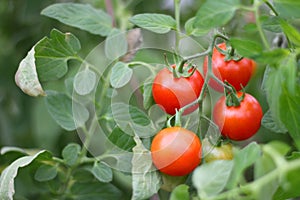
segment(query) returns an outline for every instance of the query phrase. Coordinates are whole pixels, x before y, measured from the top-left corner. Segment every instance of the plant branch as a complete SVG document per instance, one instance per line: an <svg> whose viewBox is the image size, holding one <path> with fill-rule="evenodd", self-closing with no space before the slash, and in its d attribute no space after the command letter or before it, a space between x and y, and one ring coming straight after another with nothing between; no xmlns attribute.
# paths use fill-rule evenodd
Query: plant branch
<svg viewBox="0 0 300 200"><path fill-rule="evenodd" d="M260 20L259 11L260 2L261 1L257 0L255 2L256 7L255 5L255 11L254 11L256 22L257 28L262 41L265 47L265 49L266 47L269 51L270 47L264 32L263 33L262 25Z"/></svg>
<svg viewBox="0 0 300 200"><path fill-rule="evenodd" d="M218 38L221 38L225 40L229 40L228 39L225 35L219 33L215 35L214 35L212 43L210 45L206 51L199 54L196 54L192 56L188 57L185 58L185 60L193 59L201 56L208 55L208 69L203 86L203 87L198 98L194 101L189 104L186 105L179 109L179 112L182 113L187 109L193 106L198 103L202 103L203 100L205 95L205 92L207 88L208 82L210 78L216 78L213 73L212 68L212 56L213 50L215 43ZM219 82L226 87L226 85L222 82L219 79L218 83ZM201 112L200 115L202 114Z"/></svg>
<svg viewBox="0 0 300 200"><path fill-rule="evenodd" d="M290 171L292 171L300 168L300 160L298 159L293 161L288 162L284 165L279 166L275 169L269 173L252 182L235 189L229 190L220 194L219 195L214 197L213 200L220 200L229 199L234 196L240 194L245 194L245 190L248 193L257 194L259 190L264 190L265 186L273 182L283 176Z"/></svg>
<svg viewBox="0 0 300 200"><path fill-rule="evenodd" d="M179 47L180 37L180 0L174 0L175 15L176 25L176 49L180 48Z"/></svg>
<svg viewBox="0 0 300 200"><path fill-rule="evenodd" d="M266 4L272 11L277 17L279 14L275 9L271 3L269 1L265 0L264 1Z"/></svg>

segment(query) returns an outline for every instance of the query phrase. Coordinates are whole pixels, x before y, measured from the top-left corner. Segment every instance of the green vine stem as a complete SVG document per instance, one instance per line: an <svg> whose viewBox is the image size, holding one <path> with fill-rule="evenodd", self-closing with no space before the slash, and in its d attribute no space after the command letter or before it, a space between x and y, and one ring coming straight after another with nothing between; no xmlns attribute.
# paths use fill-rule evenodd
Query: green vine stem
<svg viewBox="0 0 300 200"><path fill-rule="evenodd" d="M183 62L185 62L190 59L194 59L199 57L207 55L208 57L208 68L206 76L204 82L203 87L199 96L197 99L189 104L186 105L179 109L179 112L182 113L187 109L193 106L198 103L201 104L205 96L205 92L207 88L208 83L210 78L216 79L217 81L225 87L227 87L230 91L233 88L229 87L221 81L213 74L212 67L212 57L213 49L217 39L220 38L224 40L228 40L228 39L225 35L218 33L213 37L213 40L207 50L201 53L190 56L185 58Z"/></svg>
<svg viewBox="0 0 300 200"><path fill-rule="evenodd" d="M269 1L265 0L264 0L265 4L269 7L276 16L280 15L279 14L275 9L271 3Z"/></svg>
<svg viewBox="0 0 300 200"><path fill-rule="evenodd" d="M238 195L242 195L245 197L248 197L243 195L247 194L249 194L254 198L252 199L257 199L259 191L266 187L269 184L278 180L282 177L283 177L289 172L300 168L300 160L298 159L296 160L285 163L287 164L277 166L277 168L254 181L247 184L231 190L229 190L218 195L210 199L217 200L233 199L232 198L232 197L236 197Z"/></svg>
<svg viewBox="0 0 300 200"><path fill-rule="evenodd" d="M174 0L175 17L176 23L176 48L178 51L180 39L180 1L182 0Z"/></svg>
<svg viewBox="0 0 300 200"><path fill-rule="evenodd" d="M270 48L270 46L268 42L264 32L263 31L261 21L260 22L259 8L261 4L261 1L259 0L255 0L254 6L255 6L254 14L255 16L257 28L262 41L266 49L269 50Z"/></svg>

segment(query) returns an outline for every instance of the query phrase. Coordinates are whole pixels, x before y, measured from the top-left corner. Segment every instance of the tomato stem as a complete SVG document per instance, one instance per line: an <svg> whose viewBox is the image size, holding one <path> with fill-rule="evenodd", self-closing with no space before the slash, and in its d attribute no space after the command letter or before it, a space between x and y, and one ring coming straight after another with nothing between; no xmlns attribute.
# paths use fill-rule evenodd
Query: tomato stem
<svg viewBox="0 0 300 200"><path fill-rule="evenodd" d="M175 12L176 28L176 49L180 48L179 47L180 37L180 0L174 0L174 8Z"/></svg>
<svg viewBox="0 0 300 200"><path fill-rule="evenodd" d="M254 13L256 21L257 28L262 41L264 45L267 49L270 49L270 47L264 32L263 33L262 25L260 20L259 11L259 7L261 4L262 3L258 0L256 0L255 3L255 9Z"/></svg>
<svg viewBox="0 0 300 200"><path fill-rule="evenodd" d="M269 7L276 16L280 15L279 14L275 9L271 3L267 0L264 0L265 4Z"/></svg>

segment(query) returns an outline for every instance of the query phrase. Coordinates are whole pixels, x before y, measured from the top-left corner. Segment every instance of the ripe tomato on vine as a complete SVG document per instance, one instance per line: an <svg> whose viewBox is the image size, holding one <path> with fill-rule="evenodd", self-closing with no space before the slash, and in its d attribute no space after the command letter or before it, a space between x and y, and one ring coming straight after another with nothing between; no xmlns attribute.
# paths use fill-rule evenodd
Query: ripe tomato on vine
<svg viewBox="0 0 300 200"><path fill-rule="evenodd" d="M202 151L201 146L201 142L197 135L191 131L181 127L170 127L164 129L157 133L153 140L151 145L151 149L152 159L155 166L162 172L169 175L174 176L182 176L186 175L190 173L200 164L201 160Z"/></svg>
<svg viewBox="0 0 300 200"><path fill-rule="evenodd" d="M222 82L226 81L234 87L238 91L245 87L249 81L254 72L256 67L256 63L252 60L247 58L235 58L237 59L232 58L230 54L234 54L231 48L229 50L226 46L226 43L222 43L217 45L218 48L214 47L212 55L212 71L214 75ZM223 92L224 88L222 85L215 80L211 78L209 81L209 85L216 91ZM203 66L204 75L206 75L208 70L208 57L205 57L204 61ZM219 52L223 50L225 52Z"/></svg>
<svg viewBox="0 0 300 200"><path fill-rule="evenodd" d="M186 77L184 76L174 77L174 73L167 68L165 68L158 72L154 79L152 89L153 97L156 103L167 113L171 115L175 114L177 110L190 103L196 100L199 96L204 83L204 79L200 73L197 69L190 68L187 73L192 73ZM198 108L198 104L196 104L185 110L184 114L188 114L192 112ZM176 67L175 65L170 66L172 69Z"/></svg>
<svg viewBox="0 0 300 200"><path fill-rule="evenodd" d="M217 102L214 107L213 112L213 119L219 128L223 136L232 140L236 140L238 141L247 139L253 136L257 132L261 125L261 121L263 116L263 112L261 107L258 101L254 97L246 93L243 97L243 92L237 92L237 97L241 98L240 105L236 106L226 106L226 97L222 96Z"/></svg>

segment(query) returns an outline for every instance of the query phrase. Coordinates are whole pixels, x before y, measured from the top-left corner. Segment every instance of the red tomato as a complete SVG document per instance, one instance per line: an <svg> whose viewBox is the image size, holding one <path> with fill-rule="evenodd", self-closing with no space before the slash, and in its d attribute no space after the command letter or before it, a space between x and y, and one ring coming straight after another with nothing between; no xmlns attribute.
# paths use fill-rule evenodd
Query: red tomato
<svg viewBox="0 0 300 200"><path fill-rule="evenodd" d="M229 60L230 61L225 61L225 55L221 54L216 48L213 49L212 62L212 70L214 74L218 79L223 81L224 82L225 80L233 86L238 91L242 89L241 84L245 87L249 81L253 73L254 65L256 66L255 62L254 61L250 59L244 58L239 61ZM216 81L212 79L210 79L209 84L215 90L223 93L224 87ZM205 76L206 76L208 64L208 59L209 58L205 57L203 65L203 71ZM226 50L226 43L222 43L218 45L218 47L224 50Z"/></svg>
<svg viewBox="0 0 300 200"><path fill-rule="evenodd" d="M197 69L190 77L184 78L186 77L174 78L173 73L166 68L165 68L159 71L154 80L152 88L152 91L155 102L168 114L173 115L176 113L176 109L179 109L184 106L194 101L199 97L204 81L203 77ZM198 108L198 104L196 104L188 109L182 114L188 114L192 112Z"/></svg>
<svg viewBox="0 0 300 200"><path fill-rule="evenodd" d="M226 106L226 100L223 95L217 102L214 107L213 114L213 120L218 126L223 136L228 138L232 140L236 140L238 141L247 139L254 135L257 132L261 125L261 120L263 116L262 108L259 103L254 97L249 94L245 94L245 98L241 101L240 105L236 107L232 106L230 107ZM242 92L238 92L237 94L239 98L242 96Z"/></svg>
<svg viewBox="0 0 300 200"><path fill-rule="evenodd" d="M202 152L200 139L193 132L188 130L181 127L170 127L162 130L155 136L152 142L151 147L152 159L155 166L162 172L169 175L174 176L183 176L188 174L194 170L201 162L201 154Z"/></svg>

